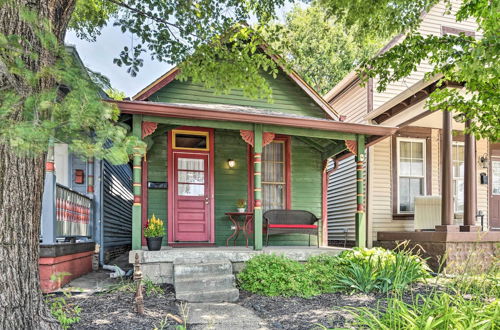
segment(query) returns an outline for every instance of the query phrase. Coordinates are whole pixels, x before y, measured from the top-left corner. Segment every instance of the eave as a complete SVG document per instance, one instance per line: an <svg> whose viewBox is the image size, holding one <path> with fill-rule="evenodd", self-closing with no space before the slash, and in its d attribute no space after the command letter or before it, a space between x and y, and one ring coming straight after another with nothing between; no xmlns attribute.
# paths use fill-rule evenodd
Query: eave
<svg viewBox="0 0 500 330"><path fill-rule="evenodd" d="M238 112L223 111L211 109L206 109L192 105L187 106L175 104L166 104L143 101L107 101L117 105L122 113L163 117L180 118L198 120L210 120L236 122L251 123L257 123L267 125L273 125L300 128L304 128L323 131L382 136L388 136L393 134L398 129L395 127L388 127L376 125L369 125L353 123L348 123L325 119L305 118L301 118L268 114L262 114Z"/></svg>

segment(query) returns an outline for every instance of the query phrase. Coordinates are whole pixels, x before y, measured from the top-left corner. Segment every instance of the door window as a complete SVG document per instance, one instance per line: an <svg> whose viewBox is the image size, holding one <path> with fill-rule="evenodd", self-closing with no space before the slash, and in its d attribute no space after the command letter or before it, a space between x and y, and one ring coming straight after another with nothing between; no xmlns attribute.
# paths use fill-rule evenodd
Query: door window
<svg viewBox="0 0 500 330"><path fill-rule="evenodd" d="M177 163L177 180L178 196L205 196L205 168L204 170L205 163L203 159L182 158L178 158Z"/></svg>
<svg viewBox="0 0 500 330"><path fill-rule="evenodd" d="M500 160L492 160L491 165L492 163L492 194L495 195L500 195Z"/></svg>

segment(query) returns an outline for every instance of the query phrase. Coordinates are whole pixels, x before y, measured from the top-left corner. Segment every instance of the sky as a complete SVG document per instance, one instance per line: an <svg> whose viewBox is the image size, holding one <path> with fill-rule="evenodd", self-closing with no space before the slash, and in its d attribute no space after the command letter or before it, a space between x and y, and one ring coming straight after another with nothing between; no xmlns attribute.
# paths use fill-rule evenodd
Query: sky
<svg viewBox="0 0 500 330"><path fill-rule="evenodd" d="M110 79L112 87L120 91L125 92L126 96L132 96L169 70L172 65L151 60L149 56L144 56L144 64L135 78L126 72L127 67L119 67L113 63L113 59L117 57L124 46L130 46L132 42L132 35L128 32L124 35L118 27L113 27L111 23L103 29L95 42L91 42L79 39L72 30L67 33L65 43L75 46L82 60L87 67L93 71L99 72ZM289 3L276 11L279 20L282 22L286 14L293 7Z"/></svg>

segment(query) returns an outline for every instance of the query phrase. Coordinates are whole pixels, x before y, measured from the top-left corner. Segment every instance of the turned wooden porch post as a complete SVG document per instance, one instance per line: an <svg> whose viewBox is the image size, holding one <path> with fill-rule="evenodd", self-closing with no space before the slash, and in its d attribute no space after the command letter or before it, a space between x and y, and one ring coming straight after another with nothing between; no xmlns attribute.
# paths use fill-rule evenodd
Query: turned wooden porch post
<svg viewBox="0 0 500 330"><path fill-rule="evenodd" d="M477 199L477 189L476 166L476 143L474 135L465 133L465 153L464 157L465 161L464 168L464 224L460 227L460 231L470 232L473 231L478 231L482 228L476 225ZM472 120L468 119L465 124L466 130L470 128Z"/></svg>
<svg viewBox="0 0 500 330"><path fill-rule="evenodd" d="M141 195L142 163L142 155L138 150L134 150L133 159L133 189L134 199L132 213L132 250L140 250L142 247L141 241L142 235L142 199ZM142 115L134 115L133 120L133 135L141 139L142 135Z"/></svg>
<svg viewBox="0 0 500 330"><path fill-rule="evenodd" d="M255 124L254 129L254 158L253 162L254 166L254 250L262 250L263 243L262 236L263 222L262 211L261 172L261 164L263 133L263 129L261 124Z"/></svg>
<svg viewBox="0 0 500 330"><path fill-rule="evenodd" d="M454 220L452 180L452 116L451 111L443 110L443 131L442 154L441 196L442 201L441 208L441 225L436 227L436 231L458 231L459 227L453 224Z"/></svg>
<svg viewBox="0 0 500 330"><path fill-rule="evenodd" d="M357 203L357 211L355 217L355 223L356 245L358 247L366 247L366 217L364 207L364 171L365 149L365 135L357 135L356 138L357 145L356 164L356 171Z"/></svg>

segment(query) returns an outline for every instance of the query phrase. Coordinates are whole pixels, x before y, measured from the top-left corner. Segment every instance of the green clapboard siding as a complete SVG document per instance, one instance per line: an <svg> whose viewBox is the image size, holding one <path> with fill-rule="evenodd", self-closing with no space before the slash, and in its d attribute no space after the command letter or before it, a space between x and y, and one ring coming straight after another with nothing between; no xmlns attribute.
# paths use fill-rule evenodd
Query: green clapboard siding
<svg viewBox="0 0 500 330"><path fill-rule="evenodd" d="M214 158L215 190L215 241L217 246L225 246L226 240L232 233L231 226L231 222L224 213L236 211L236 201L239 199L247 199L248 193L248 182L247 145L242 139L238 131L215 130L215 154ZM236 163L232 169L228 168L227 159L234 159ZM237 245L245 245L242 233L237 241ZM248 243L253 244L253 240Z"/></svg>
<svg viewBox="0 0 500 330"><path fill-rule="evenodd" d="M266 99L253 99L244 96L242 90L237 89L233 90L228 94L215 94L213 89L208 89L200 84L195 84L191 82L175 80L152 95L149 100L156 102L203 104L223 104L241 106L249 106L273 111L321 118L325 118L325 113L307 94L284 74L281 72L275 80L267 74L267 80L272 89L272 104Z"/></svg>
<svg viewBox="0 0 500 330"><path fill-rule="evenodd" d="M225 246L226 240L232 233L230 221L224 213L236 210L236 199L247 199L248 185L248 174L247 145L242 139L238 131L220 130L215 130L215 155L214 159L215 191L215 243L219 246ZM296 138L292 138L291 152L292 186L292 208L308 210L319 216L321 215L321 175L322 165L320 153L308 145ZM166 181L167 171L167 145L166 134L154 138L154 143L148 154L148 181ZM154 214L166 223L167 215L167 190L148 189L148 217ZM270 245L308 245L308 236L299 234L270 236ZM234 159L236 163L235 168L229 169L227 159ZM242 233L236 244L242 247L245 243ZM312 244L316 244L316 237L312 235L311 240ZM253 245L253 239L249 239L249 245Z"/></svg>
<svg viewBox="0 0 500 330"><path fill-rule="evenodd" d="M309 211L321 218L322 184L322 165L321 156L319 152L297 138L292 136L291 153L291 181L292 209ZM309 236L302 234L288 234L286 235L274 235L269 237L269 245L288 245L292 246L309 244ZM317 245L317 240L316 236L311 236L311 245Z"/></svg>
<svg viewBox="0 0 500 330"><path fill-rule="evenodd" d="M167 136L165 133L154 138L154 143L150 150L147 152L148 170L148 181L167 182ZM150 218L153 213L165 223L165 235L162 244L166 245L168 240L166 228L167 224L167 189L148 189L148 218Z"/></svg>

